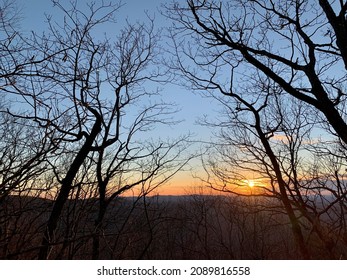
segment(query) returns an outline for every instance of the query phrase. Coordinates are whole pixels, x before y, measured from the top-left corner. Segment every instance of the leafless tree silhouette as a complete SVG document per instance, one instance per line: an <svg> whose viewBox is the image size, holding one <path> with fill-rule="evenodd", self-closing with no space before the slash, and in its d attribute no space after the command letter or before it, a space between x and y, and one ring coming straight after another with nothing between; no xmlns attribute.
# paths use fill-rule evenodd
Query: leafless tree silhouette
<svg viewBox="0 0 347 280"><path fill-rule="evenodd" d="M17 32L10 23L12 19L3 18L3 31L9 35L2 43L4 55L1 62L8 68L2 68L3 91L7 93L11 107L3 107L2 113L16 120L14 128L10 128L13 132L32 123L32 130L28 131L33 137L37 132L40 142L36 141L36 146L30 146L30 141L23 147L24 155L29 158L13 158L15 166L21 160L20 173L29 176L28 169L44 168L36 172L49 172L54 175L54 188L49 192L56 193L39 249L38 258L45 259L55 256L64 256L64 250L72 251L70 245L77 237L75 228L79 225L79 212L82 208L89 211L80 203L81 199L99 198L99 212L95 222L94 235L89 231L89 237L93 238L94 258L98 258L99 240L102 230L102 222L108 205L114 198L136 187L138 192L145 195L171 178L189 160L189 156L183 155L187 144L185 135L176 140L162 137L158 140L150 140L147 132L163 125L175 125L172 115L176 110L174 106L161 100L158 89L146 90L148 82L164 82L163 73L157 63L160 54L159 35L155 30L153 20L148 16L148 24L126 22L124 27L111 37L99 32L107 23L116 26L115 14L121 7L120 3L103 2L86 4L83 8L75 0L64 6L60 1L52 1L59 15L64 19L59 22L52 16L47 16L48 29L42 34L33 31L30 37L19 37L16 45L12 47L17 36ZM21 139L14 137L15 145L19 147ZM7 130L12 122L7 122L2 128ZM57 227L65 232L62 237L57 232ZM25 137L24 132L20 130L19 137ZM30 179L24 178L26 184ZM27 152L30 148L33 155Z"/></svg>
<svg viewBox="0 0 347 280"><path fill-rule="evenodd" d="M312 148L318 140L313 138L317 130L324 131L328 137L321 146L330 151L328 155L341 164L342 156L337 156L336 149L344 151L347 144L345 110L345 46L342 42L346 36L346 2L332 3L320 0L318 5L312 1L286 1L282 2L268 1L191 1L182 4L176 2L166 7L166 15L175 22L170 32L173 44L171 51L174 58L167 64L187 86L218 99L225 109L221 119L204 123L221 129L218 143L213 143L214 148L207 167L207 184L222 191L244 194L245 180L252 174L263 181L260 192L251 193L255 196L269 196L280 200L291 224L294 238L303 258L312 258L305 231L307 226L316 234L331 258L335 257L333 250L338 242L330 237L323 216L332 208L345 203L345 188L336 198L336 187L330 187L327 182L341 182L344 173L339 166L323 184L320 180L322 175L316 167L315 160L324 154ZM335 214L333 223L341 223ZM328 201L327 196L333 195L334 199Z"/></svg>

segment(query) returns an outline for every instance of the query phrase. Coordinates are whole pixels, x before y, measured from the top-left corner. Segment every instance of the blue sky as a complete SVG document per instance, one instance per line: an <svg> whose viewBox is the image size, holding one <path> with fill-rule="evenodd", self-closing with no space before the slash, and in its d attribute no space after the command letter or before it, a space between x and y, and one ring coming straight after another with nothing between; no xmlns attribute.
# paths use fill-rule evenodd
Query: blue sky
<svg viewBox="0 0 347 280"><path fill-rule="evenodd" d="M162 137L163 139L191 133L194 135L194 140L208 141L212 136L211 130L196 124L198 118L205 116L212 120L219 116L218 112L221 108L219 104L211 99L204 98L197 94L185 88L175 85L170 84L168 85L153 85L162 88L161 93L162 99L166 102L174 102L180 110L175 116L177 120L183 121L174 127L162 127L153 131L153 138ZM131 0L123 0L123 5L117 13L117 19L118 23L115 25L105 26L105 30L101 30L107 33L108 37L115 36L120 29L124 26L125 18L132 22L141 21L147 21L145 11L148 11L150 15L155 15L155 28L161 28L170 25L170 21L162 15L159 10L162 3L169 3L169 1L151 0L147 1ZM51 0L33 0L29 1L23 0L16 0L19 6L22 10L22 18L23 16L22 29L29 31L34 30L38 32L45 30L45 13L54 15L56 10L53 6ZM185 175L180 174L172 184L179 181L179 185L184 185L184 182L190 180L191 176L188 173ZM193 166L196 167L195 171L198 172L200 163L198 159L193 161ZM317 129L317 136L325 132ZM61 0L62 4L69 3L69 0ZM87 2L80 0L79 4ZM161 33L165 36L165 30ZM198 149L199 145L194 147ZM165 45L164 39L162 44ZM56 15L58 20L60 17Z"/></svg>
<svg viewBox="0 0 347 280"><path fill-rule="evenodd" d="M176 119L183 121L174 127L161 127L153 132L153 138L159 137L166 138L174 137L191 133L193 134L195 140L201 140L205 141L210 139L211 135L211 131L207 128L196 124L197 119L205 115L210 115L212 119L217 114L218 106L210 99L204 98L180 86L171 84L169 85L158 85L161 89L162 99L166 102L174 102L180 111L176 115ZM130 0L124 0L122 8L118 11L117 18L117 28L121 29L124 26L125 18L131 22L142 21L146 21L145 11L148 11L150 15L155 15L155 27L159 28L170 25L169 20L161 15L158 9L163 1L157 0L144 1ZM54 15L59 21L59 15L55 14L57 10L53 5L51 1L43 0L33 0L29 1L23 0L16 0L22 12L22 20L21 25L22 29L29 33L32 30L39 33L45 30L46 26L46 19L45 14ZM184 174L179 174L177 180L177 185L184 185L184 181L192 179L189 172ZM109 27L105 26L105 31L109 37L117 31L114 25L110 25ZM200 165L199 159L192 162L194 166ZM62 5L68 4L70 0L61 0ZM198 144L194 148L199 149ZM172 186L176 184L174 179ZM84 0L79 3L85 3Z"/></svg>
<svg viewBox="0 0 347 280"><path fill-rule="evenodd" d="M195 133L198 139L202 138L205 139L209 137L209 131L201 126L195 125L197 118L207 114L213 114L218 109L215 105L211 104L212 101L202 97L180 86L172 85L163 86L159 85L162 90L162 96L165 101L175 102L181 110L177 115L177 119L184 121L177 127L176 131L183 134L190 132ZM131 0L123 1L124 5L119 11L116 18L119 22L119 28L122 28L122 23L126 18L132 22L146 20L145 12L146 10L151 14L155 14L155 20L156 28L160 28L164 26L168 26L170 23L166 18L161 15L158 9L163 1L157 0L143 1ZM33 0L29 1L21 0L16 0L22 11L23 19L22 28L27 31L35 30L36 31L44 30L45 26L45 13L54 15L55 9L50 1L44 0ZM110 26L110 29L106 31L110 37L114 31L114 26ZM65 0L60 3L68 2L68 0Z"/></svg>

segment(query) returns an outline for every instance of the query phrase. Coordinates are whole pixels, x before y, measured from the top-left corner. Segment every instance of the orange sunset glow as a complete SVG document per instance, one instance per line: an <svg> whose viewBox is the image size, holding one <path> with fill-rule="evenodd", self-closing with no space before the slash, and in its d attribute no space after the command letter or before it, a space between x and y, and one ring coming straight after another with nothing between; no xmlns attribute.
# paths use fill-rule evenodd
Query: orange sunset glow
<svg viewBox="0 0 347 280"><path fill-rule="evenodd" d="M190 260L347 259L347 0L284 0L278 1L252 0L103 0L1 0L0 5L0 259L142 260L173 259ZM208 267L196 267L196 276L222 276L222 266L207 263ZM246 275L242 265L238 270L231 261L224 276Z"/></svg>

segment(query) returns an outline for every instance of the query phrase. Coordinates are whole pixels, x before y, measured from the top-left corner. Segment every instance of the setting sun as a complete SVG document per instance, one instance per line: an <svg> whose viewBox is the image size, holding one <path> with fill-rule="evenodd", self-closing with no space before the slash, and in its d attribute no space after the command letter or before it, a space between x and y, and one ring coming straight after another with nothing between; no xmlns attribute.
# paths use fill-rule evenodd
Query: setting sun
<svg viewBox="0 0 347 280"><path fill-rule="evenodd" d="M243 187L253 188L257 185L259 184L255 182L257 181L256 180L252 180L251 178L250 180L244 179L246 180L242 180L242 183Z"/></svg>
<svg viewBox="0 0 347 280"><path fill-rule="evenodd" d="M255 182L252 180L248 180L247 183L250 188L253 188L255 186Z"/></svg>

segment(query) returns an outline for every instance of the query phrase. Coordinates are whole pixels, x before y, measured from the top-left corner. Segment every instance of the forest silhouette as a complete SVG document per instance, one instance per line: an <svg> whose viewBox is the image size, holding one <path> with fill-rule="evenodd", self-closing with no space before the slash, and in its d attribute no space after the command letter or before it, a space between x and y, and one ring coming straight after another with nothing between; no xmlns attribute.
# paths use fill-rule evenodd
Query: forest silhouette
<svg viewBox="0 0 347 280"><path fill-rule="evenodd" d="M143 21L117 23L117 16L123 8L119 1L107 1L84 3L51 0L55 11L46 16L45 31L24 32L20 26L20 10L15 1L3 0L0 6L0 258L5 259L345 259L347 242L346 210L347 206L346 155L347 141L346 98L347 40L347 1L286 1L240 0L226 1L204 0L170 1L159 8L161 15L171 24L162 28L156 25L155 17L147 12ZM202 109L199 125L209 128L213 137L205 141L174 130L180 116L176 105L166 100L160 89L171 85L180 86L211 100L211 111L219 109L219 117L212 118ZM176 177L189 170L200 183L198 190L192 194L172 196L156 195ZM107 26L117 31L112 34L99 32ZM171 136L159 135L164 127L172 132ZM194 171L197 160L201 166L198 173Z"/></svg>

